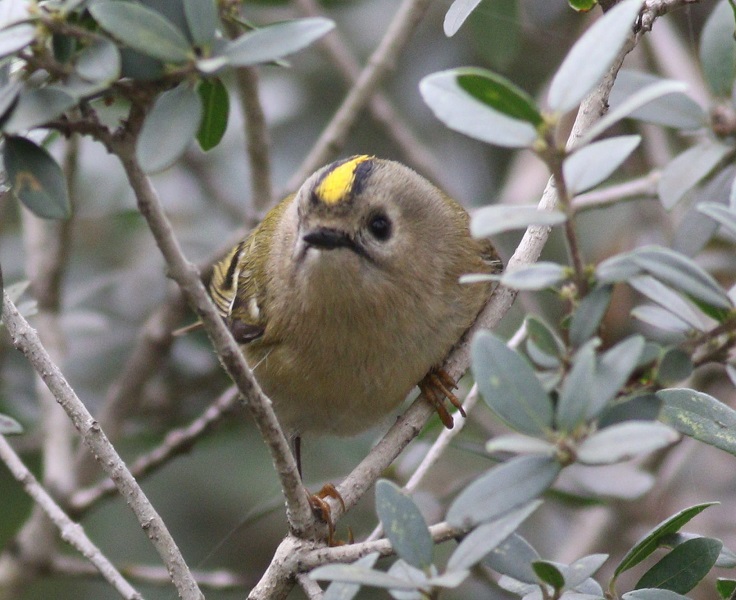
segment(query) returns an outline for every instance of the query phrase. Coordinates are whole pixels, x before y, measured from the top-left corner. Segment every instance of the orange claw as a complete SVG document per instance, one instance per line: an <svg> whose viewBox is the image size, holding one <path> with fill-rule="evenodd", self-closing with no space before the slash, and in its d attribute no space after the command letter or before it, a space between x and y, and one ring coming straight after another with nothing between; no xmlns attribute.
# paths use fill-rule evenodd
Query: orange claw
<svg viewBox="0 0 736 600"><path fill-rule="evenodd" d="M308 494L308 498L310 506L315 515L328 525L328 537L327 542L330 547L344 544L334 539L335 527L331 515L331 510L329 505L323 498L330 497L336 499L341 506L344 513L346 509L344 500L333 484L327 483L315 494ZM352 531L349 531L349 543L352 543L353 538Z"/></svg>
<svg viewBox="0 0 736 600"><path fill-rule="evenodd" d="M459 399L453 394L451 390L456 389L457 385L453 378L443 369L439 368L433 368L423 379L418 385L422 393L425 397L434 407L445 428L452 429L454 425L453 419L443 403L445 396L449 400L451 404L457 408L464 418L466 414Z"/></svg>

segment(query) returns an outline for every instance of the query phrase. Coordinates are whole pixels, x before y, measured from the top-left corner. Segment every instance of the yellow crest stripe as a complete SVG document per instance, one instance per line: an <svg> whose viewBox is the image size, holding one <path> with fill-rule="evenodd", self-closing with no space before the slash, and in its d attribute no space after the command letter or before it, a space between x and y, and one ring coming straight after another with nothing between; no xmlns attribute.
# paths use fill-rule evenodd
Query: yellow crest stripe
<svg viewBox="0 0 736 600"><path fill-rule="evenodd" d="M320 200L326 204L330 205L335 204L346 198L352 189L354 183L356 166L374 157L367 155L360 155L352 158L337 167L328 173L315 189L315 193Z"/></svg>

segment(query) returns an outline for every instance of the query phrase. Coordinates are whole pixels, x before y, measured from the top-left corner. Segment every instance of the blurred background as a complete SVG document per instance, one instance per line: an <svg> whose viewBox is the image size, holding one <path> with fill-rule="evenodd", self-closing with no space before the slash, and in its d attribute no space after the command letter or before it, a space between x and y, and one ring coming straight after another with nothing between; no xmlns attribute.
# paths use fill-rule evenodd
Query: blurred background
<svg viewBox="0 0 736 600"><path fill-rule="evenodd" d="M190 423L229 385L204 334L197 332L171 340L166 333L195 319L175 301L162 261L118 164L99 144L84 139L71 143L58 139L51 148L58 160L76 160L69 254L63 284L61 321L65 342L62 370L90 410L99 416L124 458L130 460L158 444L169 430ZM421 100L417 86L423 76L452 66L484 66L501 73L540 99L552 73L592 16L573 12L564 0L485 0L454 38L443 35L442 22L450 1L434 2L401 58L380 89L393 112L387 125L365 110L338 156L365 153L400 160L422 172L469 208L496 203L536 203L548 177L543 165L530 155L487 146L444 128ZM241 598L264 570L286 529L279 487L267 451L244 409L237 407L185 455L177 457L143 481L144 489L165 520L192 567L212 575L222 574L242 587L207 590L208 599ZM570 477L522 531L546 559L568 561L590 552L611 552L616 559L647 529L681 508L711 499L723 502L689 525L698 533L714 535L735 549L733 457L688 440L641 465L642 469L612 469L608 475ZM244 2L243 15L257 25L303 16L313 9L336 21L337 55L318 43L290 59L291 67L260 67L261 98L269 128L274 190L286 191L291 177L350 89L335 60L353 55L363 66L390 24L398 4L395 0L266 1ZM182 161L153 178L188 258L203 266L225 250L230 239L259 219L265 209L252 203L242 115L232 81L225 81L231 92L231 114L224 142L205 155L193 144ZM579 220L584 256L589 263L635 245L687 239L688 203L667 214L650 191L628 202L583 214ZM627 60L627 67L688 81L692 97L707 109L710 103L697 68L698 35L715 2L703 0L657 21L653 31ZM484 440L503 429L480 404L459 440L444 457L416 497L429 523L441 520L446 502L479 469L490 465L481 451ZM159 565L157 556L122 500L114 495L83 514L81 521L106 554L121 566ZM32 369L8 342L0 346L0 411L20 420L27 433L13 441L30 465L38 467L40 439L34 428L40 412ZM310 490L340 479L356 465L393 419L388 414L385 425L355 439L304 439L304 475ZM612 182L648 175L693 142L691 138L658 127L627 122L623 127L643 132L644 142ZM29 221L14 201L0 203L0 260L6 285L28 278L24 238ZM50 575L29 586L21 598L117 598L109 587L93 578ZM4 467L0 465L0 548L10 541L31 510L31 503ZM561 308L554 296L523 295L501 325L501 335L511 335L529 311L556 323ZM611 343L637 328L628 315L634 299L630 290L618 290L605 329ZM385 475L404 481L440 428L436 418ZM376 525L369 496L338 525L338 536L346 538L348 525L359 540ZM719 370L705 373L699 388L733 405L734 393ZM444 598L505 597L491 583L480 577ZM144 376L125 365L148 334L155 339ZM703 253L703 264L725 274L734 271L716 245ZM175 598L173 587L143 584L139 588L147 598ZM593 499L595 481L604 497L650 490L636 501ZM704 193L726 195L734 170L729 170ZM505 259L511 255L520 235L506 234L496 241ZM553 237L544 254L564 261L563 242ZM408 154L396 138L403 129L414 135ZM92 465L85 471L91 483L100 476ZM122 401L118 392L131 385Z"/></svg>

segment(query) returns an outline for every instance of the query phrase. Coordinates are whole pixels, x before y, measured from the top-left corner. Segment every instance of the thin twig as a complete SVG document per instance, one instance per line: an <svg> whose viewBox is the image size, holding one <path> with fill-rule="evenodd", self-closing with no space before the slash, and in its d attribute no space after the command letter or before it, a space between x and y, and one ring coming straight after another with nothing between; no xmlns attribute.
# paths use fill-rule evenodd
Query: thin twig
<svg viewBox="0 0 736 600"><path fill-rule="evenodd" d="M579 195L573 200L572 205L575 213L593 209L604 208L624 201L657 197L657 184L661 175L660 171L656 169L646 175L620 184L610 186Z"/></svg>
<svg viewBox="0 0 736 600"><path fill-rule="evenodd" d="M430 0L404 0L392 20L384 36L345 99L304 160L287 184L287 190L292 191L298 188L309 175L326 162L341 148L348 133L362 110L386 73L394 64L427 10Z"/></svg>
<svg viewBox="0 0 736 600"><path fill-rule="evenodd" d="M18 455L14 451L4 436L0 436L0 458L8 467L13 476L23 487L28 494L50 519L58 529L62 539L81 553L95 568L117 591L124 598L131 600L142 600L142 596L129 584L123 576L88 537L81 525L72 521L64 512L27 468Z"/></svg>
<svg viewBox="0 0 736 600"><path fill-rule="evenodd" d="M174 540L160 516L151 504L98 424L78 397L41 343L37 334L18 311L5 291L3 297L3 321L15 347L24 354L70 418L85 444L95 456L104 470L115 482L121 494L133 511L167 568L180 596L186 600L200 600L203 596L191 574Z"/></svg>

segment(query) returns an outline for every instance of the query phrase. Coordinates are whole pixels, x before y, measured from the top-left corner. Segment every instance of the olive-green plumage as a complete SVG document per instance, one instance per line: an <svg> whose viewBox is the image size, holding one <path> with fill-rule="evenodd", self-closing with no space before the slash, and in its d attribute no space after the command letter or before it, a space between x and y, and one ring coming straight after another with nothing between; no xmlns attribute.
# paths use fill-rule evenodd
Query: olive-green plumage
<svg viewBox="0 0 736 600"><path fill-rule="evenodd" d="M219 309L228 322L262 388L271 399L280 422L290 434L319 433L354 434L378 422L397 406L430 369L438 365L476 317L490 291L487 284L459 284L461 274L501 271L501 262L489 242L470 238L467 211L426 180L401 163L361 155L332 164L313 174L295 195L289 196L268 213L261 225L216 265L209 289Z"/></svg>

